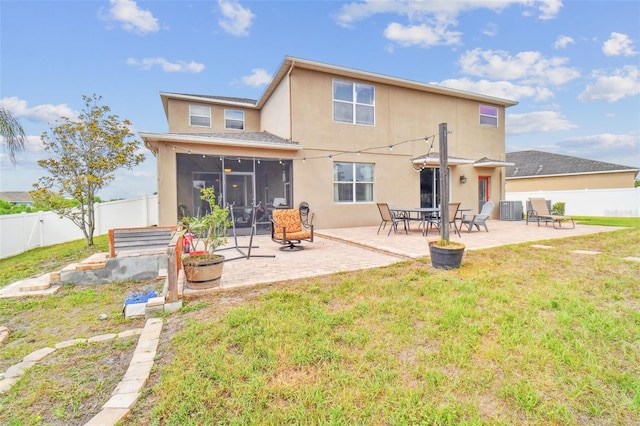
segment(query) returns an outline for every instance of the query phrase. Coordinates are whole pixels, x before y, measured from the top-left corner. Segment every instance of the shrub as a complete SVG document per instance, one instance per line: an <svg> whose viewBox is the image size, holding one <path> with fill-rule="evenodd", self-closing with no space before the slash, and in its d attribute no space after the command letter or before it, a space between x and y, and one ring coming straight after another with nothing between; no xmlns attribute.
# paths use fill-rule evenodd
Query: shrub
<svg viewBox="0 0 640 426"><path fill-rule="evenodd" d="M553 204L551 214L555 215L559 215L561 216L565 214L565 202L557 202Z"/></svg>

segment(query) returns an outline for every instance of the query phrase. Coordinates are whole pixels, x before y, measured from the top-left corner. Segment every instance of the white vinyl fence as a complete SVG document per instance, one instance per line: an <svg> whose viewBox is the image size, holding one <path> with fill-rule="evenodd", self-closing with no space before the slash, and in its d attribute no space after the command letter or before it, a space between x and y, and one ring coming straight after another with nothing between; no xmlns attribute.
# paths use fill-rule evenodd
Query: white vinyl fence
<svg viewBox="0 0 640 426"><path fill-rule="evenodd" d="M34 248L52 245L85 238L82 231L68 219L59 217L55 212L37 212L8 215L0 215L0 258L12 256ZM132 199L101 203L95 204L96 214L96 227L94 236L107 234L109 229L152 226L158 224L158 206L157 195Z"/></svg>
<svg viewBox="0 0 640 426"><path fill-rule="evenodd" d="M567 190L553 191L507 192L505 196L507 201L521 201L526 214L526 203L529 198L538 197L550 200L552 205L558 202L565 202L565 215L583 216L626 217L640 217L640 187L634 188L602 189Z"/></svg>

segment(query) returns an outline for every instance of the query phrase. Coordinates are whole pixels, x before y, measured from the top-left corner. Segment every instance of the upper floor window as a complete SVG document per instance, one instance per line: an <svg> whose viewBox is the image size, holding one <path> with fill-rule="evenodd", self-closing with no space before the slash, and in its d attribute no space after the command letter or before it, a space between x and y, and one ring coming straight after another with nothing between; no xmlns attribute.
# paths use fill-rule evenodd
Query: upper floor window
<svg viewBox="0 0 640 426"><path fill-rule="evenodd" d="M244 130L244 111L240 110L233 110L225 109L224 113L225 121L225 129Z"/></svg>
<svg viewBox="0 0 640 426"><path fill-rule="evenodd" d="M334 202L348 202L352 203L369 202L373 202L374 178L374 164L368 163L334 162Z"/></svg>
<svg viewBox="0 0 640 426"><path fill-rule="evenodd" d="M484 105L480 105L480 124L494 127L498 127L498 108Z"/></svg>
<svg viewBox="0 0 640 426"><path fill-rule="evenodd" d="M189 105L189 112L190 126L211 127L211 108L206 106L196 105Z"/></svg>
<svg viewBox="0 0 640 426"><path fill-rule="evenodd" d="M334 121L339 122L355 124L374 125L375 111L375 89L373 85L343 81L341 80L333 80L333 113Z"/></svg>

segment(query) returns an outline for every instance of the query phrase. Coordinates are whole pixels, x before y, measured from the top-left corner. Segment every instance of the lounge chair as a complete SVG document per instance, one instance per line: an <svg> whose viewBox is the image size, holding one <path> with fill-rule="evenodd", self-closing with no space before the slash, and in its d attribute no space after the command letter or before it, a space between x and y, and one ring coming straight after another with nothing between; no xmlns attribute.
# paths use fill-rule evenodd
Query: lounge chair
<svg viewBox="0 0 640 426"><path fill-rule="evenodd" d="M487 233L488 229L486 223L487 220L490 216L494 208L494 204L492 201L488 201L483 205L479 214L466 214L462 216L461 226L462 228L462 224L467 225L469 234L475 225L479 232L482 225Z"/></svg>
<svg viewBox="0 0 640 426"><path fill-rule="evenodd" d="M391 212L389 207L387 203L377 203L378 208L382 219L378 229L377 234L379 234L380 230L385 228L387 223L390 223L390 228L388 234L389 237L391 230L397 231L397 227L398 223L402 222L404 226L405 233L408 234L407 225L407 220L405 216L397 214Z"/></svg>
<svg viewBox="0 0 640 426"><path fill-rule="evenodd" d="M271 238L273 241L283 245L279 250L285 251L304 250L304 247L300 245L301 241L306 241L313 242L313 226L311 223L307 228L303 227L299 209L274 209L272 216Z"/></svg>
<svg viewBox="0 0 640 426"><path fill-rule="evenodd" d="M572 217L563 215L552 215L549 210L546 200L543 198L529 198L530 208L527 212L526 224L528 225L529 220L535 219L540 227L541 220L546 225L550 222L552 223L554 228L557 229L561 228L563 222L571 222L573 228L575 228L575 223Z"/></svg>

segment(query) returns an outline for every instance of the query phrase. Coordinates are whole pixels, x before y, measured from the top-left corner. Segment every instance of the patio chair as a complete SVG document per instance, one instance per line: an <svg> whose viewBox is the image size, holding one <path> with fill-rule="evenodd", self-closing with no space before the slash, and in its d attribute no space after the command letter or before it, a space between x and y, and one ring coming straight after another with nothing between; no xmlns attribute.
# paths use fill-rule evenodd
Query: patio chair
<svg viewBox="0 0 640 426"><path fill-rule="evenodd" d="M474 226L480 231L480 226L483 226L486 232L488 232L486 221L490 216L494 208L494 204L492 201L488 201L483 205L479 214L466 214L462 216L461 225L467 225L469 234L471 232Z"/></svg>
<svg viewBox="0 0 640 426"><path fill-rule="evenodd" d="M454 227L454 232L458 234L459 237L461 237L460 231L457 225L456 220L460 220L457 216L459 207L461 203L457 202L448 204L449 208L449 213L447 222L450 227L452 223ZM438 217L433 217L429 219L428 218L429 228L434 225L439 229L442 223L442 218Z"/></svg>
<svg viewBox="0 0 640 426"><path fill-rule="evenodd" d="M279 249L282 251L290 251L303 250L304 246L298 245L303 241L313 242L313 225L311 224L307 227L303 227L299 209L277 209L273 211L272 218L271 239L279 244L284 245Z"/></svg>
<svg viewBox="0 0 640 426"><path fill-rule="evenodd" d="M391 223L388 235L389 237L391 230L397 231L397 226L399 222L403 222L405 233L408 234L407 225L407 220L405 216L391 212L391 211L387 203L377 203L378 208L382 219L378 229L377 234L379 234L380 230L385 228L387 223Z"/></svg>
<svg viewBox="0 0 640 426"><path fill-rule="evenodd" d="M572 227L571 229L575 228L575 223L572 217L564 215L552 215L549 211L547 201L543 198L529 198L530 208L527 212L526 222L527 226L529 221L535 219L539 227L541 221L547 225L550 221L555 229L561 228L563 222L571 222Z"/></svg>

